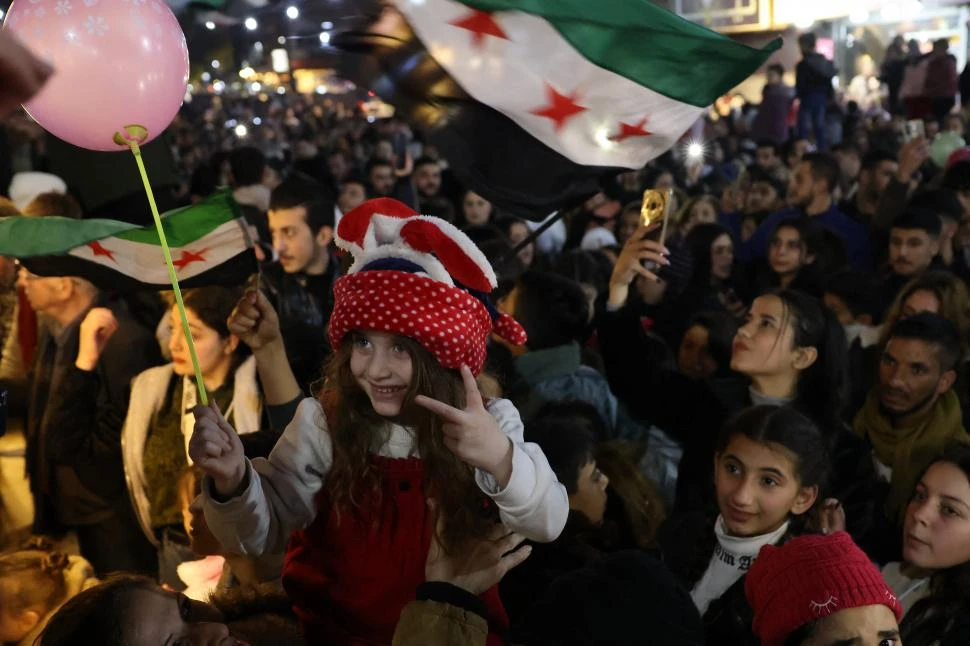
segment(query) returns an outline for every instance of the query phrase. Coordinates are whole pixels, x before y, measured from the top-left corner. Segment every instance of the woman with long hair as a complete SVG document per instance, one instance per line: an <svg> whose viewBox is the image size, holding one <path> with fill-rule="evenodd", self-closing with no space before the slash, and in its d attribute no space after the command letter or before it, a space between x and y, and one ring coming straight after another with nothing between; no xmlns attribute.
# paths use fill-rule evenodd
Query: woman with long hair
<svg viewBox="0 0 970 646"><path fill-rule="evenodd" d="M884 568L883 574L906 610L901 625L903 643L907 646L956 646L970 643L970 447L958 446L948 450L925 471L918 483L906 510L903 532L903 561L891 563Z"/></svg>
<svg viewBox="0 0 970 646"><path fill-rule="evenodd" d="M390 644L399 615L424 578L426 557L434 534L447 545L461 546L494 530L496 520L534 540L550 542L562 531L568 512L567 496L538 446L524 442L520 414L508 400L484 398L475 381L485 362L485 341L494 332L516 346L525 342L525 332L512 318L488 307L487 295L497 284L488 262L466 236L441 221L422 216L397 201L382 199L364 203L341 220L336 239L356 260L347 274L335 282L335 309L327 332L334 352L319 397L304 399L267 461L249 462L243 455L237 436L217 407L199 407L189 453L208 476L202 503L209 528L227 550L253 555L287 549L282 581L300 618L307 642ZM298 389L281 352L278 326L265 299L252 293L241 305L234 322L242 338L261 339L257 366L274 385L273 403L300 398ZM492 625L489 643L497 643L507 619L494 586L481 597ZM400 235L376 244L377 215L396 214Z"/></svg>

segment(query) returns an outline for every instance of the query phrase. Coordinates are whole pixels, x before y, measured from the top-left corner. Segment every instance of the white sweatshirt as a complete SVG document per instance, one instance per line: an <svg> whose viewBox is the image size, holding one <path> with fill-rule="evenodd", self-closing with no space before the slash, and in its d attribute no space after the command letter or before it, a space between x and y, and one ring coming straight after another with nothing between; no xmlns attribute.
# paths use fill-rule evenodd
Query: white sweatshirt
<svg viewBox="0 0 970 646"><path fill-rule="evenodd" d="M324 411L318 400L308 398L301 402L294 417L267 459L246 460L248 487L238 496L224 503L217 502L212 496L212 478L205 478L203 489L203 507L207 523L212 533L228 551L252 556L284 551L291 533L305 528L314 520L317 512L315 497L325 482L333 461L332 444ZM476 469L477 486L497 504L502 522L510 529L538 542L550 542L556 539L564 528L568 514L568 497L564 486L560 484L538 445L524 442L524 428L518 411L508 400L496 399L487 403L487 409L513 444L513 471L508 485L501 491L491 475ZM404 458L418 455L412 432L406 428L394 425L384 446L380 447L376 454L391 458Z"/></svg>

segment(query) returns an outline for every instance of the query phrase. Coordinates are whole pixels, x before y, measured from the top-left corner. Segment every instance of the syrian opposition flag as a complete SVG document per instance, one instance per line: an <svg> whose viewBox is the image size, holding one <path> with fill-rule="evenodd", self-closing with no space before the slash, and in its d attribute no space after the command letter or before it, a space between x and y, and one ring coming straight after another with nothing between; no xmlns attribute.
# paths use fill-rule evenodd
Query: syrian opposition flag
<svg viewBox="0 0 970 646"><path fill-rule="evenodd" d="M491 201L522 214L542 218L570 198L584 197L596 191L604 173L639 168L669 149L714 101L759 68L780 45L780 39L756 50L686 20L646 0L391 0L408 24L401 26L385 13L363 33L351 33L333 41L347 52L371 54L377 65L350 67L384 98L402 109L406 117L426 126L429 140L439 148L461 180Z"/></svg>
<svg viewBox="0 0 970 646"><path fill-rule="evenodd" d="M18 258L29 271L39 276L79 276L106 290L123 291L138 289L171 289L171 284L155 225L140 227L124 221L102 219L80 220L53 216L41 217L17 217L0 218L0 255ZM239 286L256 270L256 261L249 229L228 193L220 193L198 204L162 214L163 224L180 284L187 288L209 285Z"/></svg>

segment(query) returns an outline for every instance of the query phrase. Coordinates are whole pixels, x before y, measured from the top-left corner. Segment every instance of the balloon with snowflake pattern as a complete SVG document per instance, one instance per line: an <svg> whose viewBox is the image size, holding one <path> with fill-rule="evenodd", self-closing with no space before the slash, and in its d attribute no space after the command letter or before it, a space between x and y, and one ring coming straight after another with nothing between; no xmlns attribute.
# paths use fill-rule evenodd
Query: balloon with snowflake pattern
<svg viewBox="0 0 970 646"><path fill-rule="evenodd" d="M37 55L50 63L56 70L43 90L24 106L40 125L57 137L83 148L107 151L123 150L113 140L115 133L130 125L140 125L148 130L148 141L161 134L178 112L185 94L189 71L189 59L184 35L175 16L163 0L16 0L10 7L3 25Z"/></svg>

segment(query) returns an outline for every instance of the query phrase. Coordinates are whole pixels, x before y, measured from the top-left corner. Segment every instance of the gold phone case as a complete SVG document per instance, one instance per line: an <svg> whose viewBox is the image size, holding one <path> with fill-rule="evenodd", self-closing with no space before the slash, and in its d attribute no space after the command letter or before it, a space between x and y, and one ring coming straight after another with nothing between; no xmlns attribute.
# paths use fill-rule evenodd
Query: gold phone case
<svg viewBox="0 0 970 646"><path fill-rule="evenodd" d="M648 189L644 191L641 206L641 223L645 226L665 218L672 193L671 189Z"/></svg>

